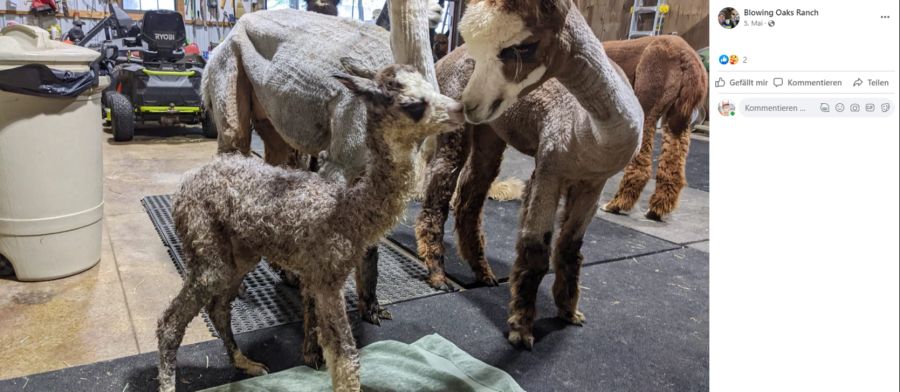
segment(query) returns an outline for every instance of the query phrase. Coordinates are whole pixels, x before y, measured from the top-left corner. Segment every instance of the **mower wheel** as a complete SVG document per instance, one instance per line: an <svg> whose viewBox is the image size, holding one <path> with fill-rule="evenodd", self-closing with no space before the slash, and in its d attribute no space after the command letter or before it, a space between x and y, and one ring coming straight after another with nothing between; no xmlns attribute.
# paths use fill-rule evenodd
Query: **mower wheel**
<svg viewBox="0 0 900 392"><path fill-rule="evenodd" d="M132 104L126 97L118 93L112 93L107 96L107 103L111 111L111 123L114 140L120 142L129 141L133 139L134 131L134 113Z"/></svg>
<svg viewBox="0 0 900 392"><path fill-rule="evenodd" d="M201 121L203 134L207 138L217 138L218 134L217 129L215 123L211 117L211 115L205 115Z"/></svg>

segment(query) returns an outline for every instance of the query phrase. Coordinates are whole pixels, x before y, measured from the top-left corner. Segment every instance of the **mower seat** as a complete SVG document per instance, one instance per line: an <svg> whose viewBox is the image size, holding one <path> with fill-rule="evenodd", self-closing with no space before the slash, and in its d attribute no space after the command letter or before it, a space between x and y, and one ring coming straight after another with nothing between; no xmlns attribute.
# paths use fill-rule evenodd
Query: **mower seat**
<svg viewBox="0 0 900 392"><path fill-rule="evenodd" d="M182 15L176 11L166 10L151 10L144 13L140 37L148 46L148 50L144 55L144 65L174 63L183 58L184 54L182 48L186 41L186 32Z"/></svg>

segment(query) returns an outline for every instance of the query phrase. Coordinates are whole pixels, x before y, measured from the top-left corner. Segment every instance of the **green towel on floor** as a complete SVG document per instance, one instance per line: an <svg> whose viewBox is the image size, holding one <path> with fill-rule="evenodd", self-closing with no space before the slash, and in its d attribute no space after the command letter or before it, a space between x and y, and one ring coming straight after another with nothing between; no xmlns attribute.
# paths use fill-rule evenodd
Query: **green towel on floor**
<svg viewBox="0 0 900 392"><path fill-rule="evenodd" d="M423 337L410 345L390 340L373 343L360 350L362 391L446 391L463 392L468 391L489 392L524 391L509 375L501 370L486 364L464 352L451 342L436 334ZM331 391L330 375L324 370L317 371L304 365L279 372L208 389L203 392L224 392Z"/></svg>

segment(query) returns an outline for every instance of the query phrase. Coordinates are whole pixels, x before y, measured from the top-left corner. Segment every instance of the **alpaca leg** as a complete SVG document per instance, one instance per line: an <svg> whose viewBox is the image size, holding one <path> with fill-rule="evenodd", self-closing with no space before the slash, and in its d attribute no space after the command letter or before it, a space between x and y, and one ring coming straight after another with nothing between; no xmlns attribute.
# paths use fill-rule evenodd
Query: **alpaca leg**
<svg viewBox="0 0 900 392"><path fill-rule="evenodd" d="M294 150L291 146L287 144L277 132L271 122L267 119L258 120L254 119L253 124L254 128L262 140L264 145L264 158L267 163L274 166L286 165L289 161Z"/></svg>
<svg viewBox="0 0 900 392"><path fill-rule="evenodd" d="M346 307L342 291L343 279L338 282L332 282L322 286L312 287L310 291L315 297L316 314L318 319L318 336L332 380L332 387L334 391L360 391L359 357L346 312Z"/></svg>
<svg viewBox="0 0 900 392"><path fill-rule="evenodd" d="M691 139L689 129L673 130L666 127L663 137L663 143L658 165L656 187L649 203L649 210L646 215L647 219L661 220L663 216L672 212L677 206L681 191L686 184L685 171L685 166Z"/></svg>
<svg viewBox="0 0 900 392"><path fill-rule="evenodd" d="M240 57L234 54L228 55L219 56L225 61L219 77L214 80L210 81L212 89L221 90L223 94L215 93L210 95L218 97L224 95L224 100L206 103L207 107L212 107L211 114L218 130L218 153L237 151L247 155L250 151L251 131L250 127L251 117L251 102L252 90L248 79L240 62ZM238 49L227 48L234 51Z"/></svg>
<svg viewBox="0 0 900 392"><path fill-rule="evenodd" d="M468 150L468 137L465 135L472 132L472 126L468 125L464 129L437 136L437 149L434 157L428 164L426 181L427 187L421 211L417 218L415 229L419 256L423 258L429 272L428 284L436 289L450 291L452 287L446 277L444 270L444 227L449 211L449 203L454 191L458 176Z"/></svg>
<svg viewBox="0 0 900 392"><path fill-rule="evenodd" d="M268 374L268 368L264 365L249 359L244 355L236 344L231 326L231 303L236 296L241 283L237 283L230 288L228 294L214 297L211 302L208 309L210 318L225 346L233 365L247 374L252 376L256 376Z"/></svg>
<svg viewBox="0 0 900 392"><path fill-rule="evenodd" d="M241 288L243 277L252 270L259 261L259 257L237 255L241 252L235 252L236 268L228 267L222 268L218 272L226 283L214 289L215 294L207 307L210 318L219 336L223 341L228 355L234 366L249 375L256 376L267 374L268 370L266 366L248 359L240 350L234 338L231 322L231 304Z"/></svg>
<svg viewBox="0 0 900 392"><path fill-rule="evenodd" d="M392 317L389 311L381 307L378 301L376 292L378 272L378 248L376 244L368 249L365 256L357 266L355 270L355 277L358 300L358 309L363 320L376 325L380 325L380 319L391 319Z"/></svg>
<svg viewBox="0 0 900 392"><path fill-rule="evenodd" d="M540 165L533 174L526 188L521 214L520 230L517 241L517 256L510 277L510 299L508 324L510 328L508 339L511 344L529 349L533 346L532 328L535 315L535 301L540 282L549 269L550 246L561 185L557 177L552 175L540 175Z"/></svg>
<svg viewBox="0 0 900 392"><path fill-rule="evenodd" d="M319 345L317 328L318 322L315 304L315 299L312 293L308 289L304 288L300 290L300 296L304 312L304 336L303 353L304 363L308 366L318 369L324 364L324 360L321 346Z"/></svg>
<svg viewBox="0 0 900 392"><path fill-rule="evenodd" d="M160 383L159 392L174 392L176 385L176 361L177 351L182 341L187 325L199 312L202 306L208 303L211 298L211 293L203 278L195 275L187 275L183 287L164 312L158 323L157 336L160 361L158 378Z"/></svg>
<svg viewBox="0 0 900 392"><path fill-rule="evenodd" d="M482 211L487 194L493 181L499 173L501 163L506 145L490 128L483 126L475 126L474 132L470 133L471 140L469 158L462 170L460 176L454 210L456 214L455 229L460 255L469 263L477 281L489 286L496 286L498 282L491 269L485 257L485 241L481 225Z"/></svg>
<svg viewBox="0 0 900 392"><path fill-rule="evenodd" d="M580 271L583 259L580 251L584 234L596 211L597 203L603 188L603 182L598 183L579 182L569 187L565 197L563 213L560 219L560 228L553 252L553 261L555 276L553 287L553 295L558 311L558 317L572 324L581 325L585 320L584 316L578 309Z"/></svg>
<svg viewBox="0 0 900 392"><path fill-rule="evenodd" d="M633 207L640 197L642 191L652 175L652 164L653 146L656 127L656 122L659 117L648 115L645 119L641 146L638 153L624 169L624 175L619 184L619 188L612 200L604 205L602 209L607 212L618 213L629 210Z"/></svg>

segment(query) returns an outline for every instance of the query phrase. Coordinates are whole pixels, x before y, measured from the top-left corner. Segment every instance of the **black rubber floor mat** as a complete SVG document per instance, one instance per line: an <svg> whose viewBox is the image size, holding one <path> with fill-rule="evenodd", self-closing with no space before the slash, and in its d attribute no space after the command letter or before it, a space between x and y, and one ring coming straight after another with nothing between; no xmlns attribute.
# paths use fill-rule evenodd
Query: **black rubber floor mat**
<svg viewBox="0 0 900 392"><path fill-rule="evenodd" d="M482 288L404 302L391 307L395 319L378 327L363 322L355 326L354 333L358 346L388 339L409 343L429 334L438 333L474 357L507 372L527 391L705 391L709 389L709 254L691 249L677 249L633 259L587 266L582 270L579 307L588 319L583 327L570 326L555 317L556 309L552 296L553 275L544 278L537 296L534 331L536 339L533 351L515 350L506 340L509 286ZM158 388L158 353L152 352L93 364L0 381L0 391L132 392L155 392ZM194 391L247 378L245 374L231 366L221 341L208 341L181 347L178 354L178 391ZM272 373L302 364L301 349L304 337L298 323L236 335L236 341L247 357L265 364Z"/></svg>
<svg viewBox="0 0 900 392"><path fill-rule="evenodd" d="M246 293L233 302L232 319L232 328L235 333L247 332L302 320L302 312L297 290L283 282L281 277L263 260L257 268L245 277L244 282ZM405 256L387 244L380 244L379 249L379 279L377 291L380 304L384 305L442 293L433 289L424 282L428 272L418 261ZM184 275L184 262L181 242L175 233L171 213L170 195L146 196L142 202L180 274ZM354 279L350 276L345 287L345 296L349 311L356 310L357 298ZM216 333L204 310L203 316L211 332Z"/></svg>
<svg viewBox="0 0 900 392"><path fill-rule="evenodd" d="M680 245L657 238L606 220L595 218L587 229L582 250L585 265L616 260L655 253L660 251L680 248ZM482 220L486 243L486 258L497 278L502 281L506 280L511 270L516 257L516 238L518 227L520 201L500 202L487 199ZM453 226L455 218L452 211L445 225L444 245L445 249L445 270L448 276L467 288L474 287L476 283L474 275L469 266L458 254ZM389 238L399 244L413 254L418 254L414 228L416 218L421 210L421 205L417 202L411 202L404 217L389 235Z"/></svg>

